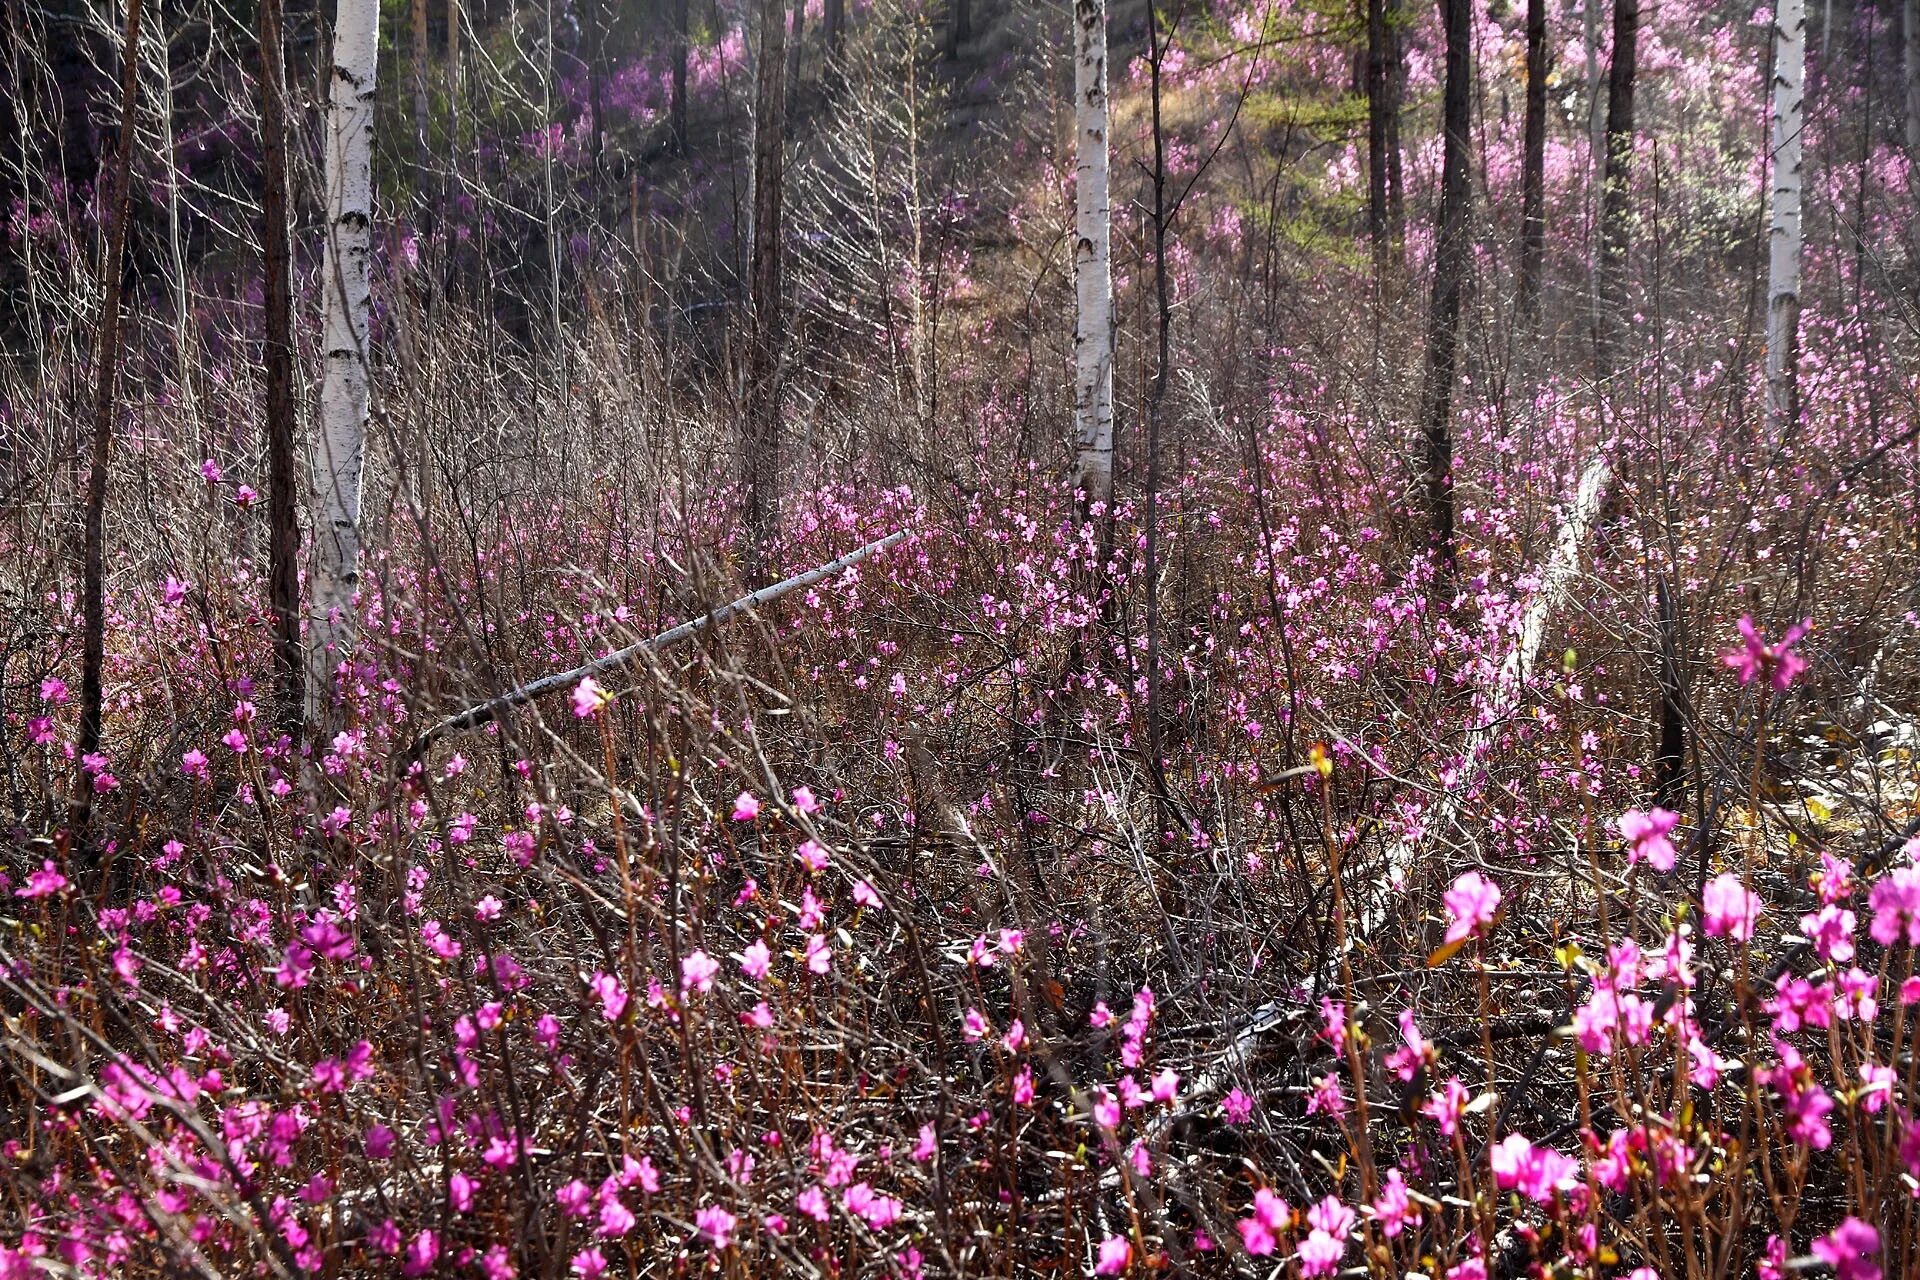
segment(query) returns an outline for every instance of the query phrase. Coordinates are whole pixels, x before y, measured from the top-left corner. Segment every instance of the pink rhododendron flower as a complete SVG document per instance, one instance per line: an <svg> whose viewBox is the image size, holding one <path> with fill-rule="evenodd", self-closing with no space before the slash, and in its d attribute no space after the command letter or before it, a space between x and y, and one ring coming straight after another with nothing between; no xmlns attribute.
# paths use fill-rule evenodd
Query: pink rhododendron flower
<svg viewBox="0 0 1920 1280"><path fill-rule="evenodd" d="M1878 1229L1857 1217L1849 1216L1829 1234L1815 1239L1812 1244L1812 1253L1831 1268L1837 1280L1881 1280L1882 1272L1879 1260L1881 1241Z"/></svg>
<svg viewBox="0 0 1920 1280"><path fill-rule="evenodd" d="M703 951L695 950L681 959L681 987L683 991L692 990L706 992L711 990L714 978L720 968L719 964Z"/></svg>
<svg viewBox="0 0 1920 1280"><path fill-rule="evenodd" d="M1111 1276L1123 1274L1130 1265L1132 1257L1131 1243L1123 1236L1114 1236L1106 1239L1100 1244L1094 1273L1099 1276Z"/></svg>
<svg viewBox="0 0 1920 1280"><path fill-rule="evenodd" d="M1649 811L1629 810L1619 818L1617 825L1621 835L1628 842L1630 862L1646 861L1657 871L1664 873L1672 871L1678 855L1669 837L1679 821L1679 814L1657 807Z"/></svg>
<svg viewBox="0 0 1920 1280"><path fill-rule="evenodd" d="M735 797L731 817L734 822L751 822L758 816L761 806L760 801L751 792L743 791Z"/></svg>
<svg viewBox="0 0 1920 1280"><path fill-rule="evenodd" d="M611 695L590 675L582 678L570 694L573 713L577 718L584 719L591 718L611 700Z"/></svg>
<svg viewBox="0 0 1920 1280"><path fill-rule="evenodd" d="M740 961L740 966L744 975L750 979L757 982L765 979L770 971L771 959L771 951L763 940L756 939L743 950Z"/></svg>
<svg viewBox="0 0 1920 1280"><path fill-rule="evenodd" d="M1290 1222L1292 1212L1286 1202L1268 1188L1256 1190L1252 1215L1238 1222L1237 1227L1247 1252L1255 1256L1269 1256L1275 1252L1280 1234Z"/></svg>
<svg viewBox="0 0 1920 1280"><path fill-rule="evenodd" d="M1791 626L1778 643L1768 646L1750 616L1743 616L1737 625L1744 643L1742 648L1722 654L1723 662L1737 673L1741 684L1748 684L1758 676L1768 675L1775 690L1785 692L1806 667L1806 660L1791 651L1791 647L1807 634L1811 627L1810 619Z"/></svg>
<svg viewBox="0 0 1920 1280"><path fill-rule="evenodd" d="M1490 1155L1490 1164L1500 1189L1517 1189L1529 1198L1541 1204L1550 1202L1554 1194L1572 1189L1579 1167L1574 1160L1550 1148L1535 1146L1519 1133L1510 1133L1495 1145Z"/></svg>
<svg viewBox="0 0 1920 1280"><path fill-rule="evenodd" d="M1704 931L1711 936L1725 936L1735 941L1747 941L1752 939L1761 904L1759 898L1744 887L1739 877L1724 872L1706 885L1702 901Z"/></svg>
<svg viewBox="0 0 1920 1280"><path fill-rule="evenodd" d="M695 1216L696 1225L700 1233L707 1237L716 1249L723 1250L730 1245L732 1233L738 1223L736 1217L720 1206L710 1205L699 1209Z"/></svg>
<svg viewBox="0 0 1920 1280"><path fill-rule="evenodd" d="M1492 922L1502 900L1502 893L1496 885L1476 871L1468 871L1459 876L1443 897L1450 918L1445 938L1446 943L1456 943L1479 933Z"/></svg>

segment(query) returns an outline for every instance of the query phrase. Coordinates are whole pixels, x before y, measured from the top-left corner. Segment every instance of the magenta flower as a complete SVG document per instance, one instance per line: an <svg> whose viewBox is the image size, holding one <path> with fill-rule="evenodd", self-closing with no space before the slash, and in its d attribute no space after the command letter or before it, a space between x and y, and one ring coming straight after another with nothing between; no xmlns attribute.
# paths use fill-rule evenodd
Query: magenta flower
<svg viewBox="0 0 1920 1280"><path fill-rule="evenodd" d="M761 808L760 802L751 792L743 791L736 796L731 816L734 822L751 822L756 818Z"/></svg>
<svg viewBox="0 0 1920 1280"><path fill-rule="evenodd" d="M629 995L615 976L596 972L589 984L595 996L600 1000L603 1018L610 1022L617 1021L626 1010Z"/></svg>
<svg viewBox="0 0 1920 1280"><path fill-rule="evenodd" d="M1618 819L1617 825L1621 835L1628 843L1630 862L1646 861L1661 873L1671 872L1678 856L1669 836L1679 821L1679 814L1657 807L1648 812L1629 810Z"/></svg>
<svg viewBox="0 0 1920 1280"><path fill-rule="evenodd" d="M1762 908L1759 897L1746 889L1738 877L1730 873L1724 873L1706 885L1702 902L1704 931L1711 936L1726 936L1735 941L1747 941L1753 938L1756 920Z"/></svg>
<svg viewBox="0 0 1920 1280"><path fill-rule="evenodd" d="M1099 1276L1122 1275L1131 1263L1132 1253L1130 1242L1123 1236L1112 1236L1101 1243L1094 1273Z"/></svg>
<svg viewBox="0 0 1920 1280"><path fill-rule="evenodd" d="M756 939L745 948L741 956L740 965L744 975L755 982L764 980L770 971L771 953L763 940Z"/></svg>
<svg viewBox="0 0 1920 1280"><path fill-rule="evenodd" d="M1422 1112L1435 1121L1443 1136L1452 1137L1456 1132L1468 1100L1467 1091L1458 1077L1449 1077L1438 1092L1432 1095L1421 1107Z"/></svg>
<svg viewBox="0 0 1920 1280"><path fill-rule="evenodd" d="M1502 900L1502 894L1498 886L1476 871L1468 871L1459 876L1443 897L1450 919L1445 941L1450 944L1460 942L1479 933L1492 922Z"/></svg>
<svg viewBox="0 0 1920 1280"><path fill-rule="evenodd" d="M430 1229L419 1231L408 1246L403 1264L403 1275L410 1277L424 1276L432 1273L439 1254L439 1241L435 1232Z"/></svg>
<svg viewBox="0 0 1920 1280"><path fill-rule="evenodd" d="M1516 1189L1537 1203L1548 1204L1556 1192L1564 1192L1575 1185L1578 1166L1574 1160L1550 1148L1535 1146L1519 1133L1509 1133L1490 1153L1490 1164L1498 1186L1503 1189Z"/></svg>
<svg viewBox="0 0 1920 1280"><path fill-rule="evenodd" d="M588 1215L593 1196L592 1189L583 1181L575 1179L555 1190L555 1199L564 1214L573 1218L583 1218Z"/></svg>
<svg viewBox="0 0 1920 1280"><path fill-rule="evenodd" d="M578 719L589 719L611 700L611 695L590 676L585 676L571 693L572 711Z"/></svg>
<svg viewBox="0 0 1920 1280"><path fill-rule="evenodd" d="M1400 1168L1389 1168L1377 1197L1371 1205L1372 1216L1381 1224L1382 1232L1390 1239L1396 1237L1409 1225L1417 1225L1421 1216L1420 1208L1412 1201Z"/></svg>
<svg viewBox="0 0 1920 1280"><path fill-rule="evenodd" d="M1869 893L1869 906L1873 913L1870 929L1871 936L1883 946L1893 946L1903 935L1908 945L1920 945L1920 867L1906 866L1895 869L1875 883Z"/></svg>
<svg viewBox="0 0 1920 1280"><path fill-rule="evenodd" d="M724 1250L731 1243L731 1235L737 1223L736 1217L719 1205L710 1205L700 1209L696 1214L696 1225L700 1233L706 1236L716 1249Z"/></svg>
<svg viewBox="0 0 1920 1280"><path fill-rule="evenodd" d="M17 897L28 899L53 896L66 888L69 882L60 872L52 860L43 860L42 870L30 873L24 886L15 892Z"/></svg>
<svg viewBox="0 0 1920 1280"><path fill-rule="evenodd" d="M1832 1268L1837 1280L1881 1280L1882 1270L1878 1259L1881 1249L1880 1235L1875 1227L1856 1217L1848 1216L1831 1234L1815 1239L1812 1245L1813 1253Z"/></svg>
<svg viewBox="0 0 1920 1280"><path fill-rule="evenodd" d="M1807 665L1806 660L1791 651L1791 647L1808 633L1811 627L1810 619L1794 624L1777 643L1768 646L1750 616L1743 616L1737 625L1744 642L1743 648L1723 653L1722 661L1737 673L1741 684L1748 684L1758 676L1769 675L1774 689L1785 692Z"/></svg>
<svg viewBox="0 0 1920 1280"><path fill-rule="evenodd" d="M1285 1229L1291 1219L1291 1211L1286 1201L1265 1187L1256 1191L1252 1215L1236 1224L1248 1253L1257 1256L1270 1256L1277 1249L1279 1233Z"/></svg>
<svg viewBox="0 0 1920 1280"><path fill-rule="evenodd" d="M706 992L711 990L714 978L719 970L719 963L702 951L696 950L681 959L681 987L683 991L692 990Z"/></svg>

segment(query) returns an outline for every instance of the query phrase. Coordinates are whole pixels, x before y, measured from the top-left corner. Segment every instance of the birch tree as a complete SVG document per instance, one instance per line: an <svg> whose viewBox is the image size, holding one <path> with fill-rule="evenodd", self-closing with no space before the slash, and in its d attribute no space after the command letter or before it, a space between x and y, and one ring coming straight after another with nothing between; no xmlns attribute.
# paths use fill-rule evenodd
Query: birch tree
<svg viewBox="0 0 1920 1280"><path fill-rule="evenodd" d="M1114 340L1109 163L1109 118L1106 63L1107 43L1105 0L1076 0L1074 129L1076 152L1074 267L1076 298L1074 415L1077 446L1074 483L1089 511L1095 503L1110 505L1113 493L1113 382Z"/></svg>
<svg viewBox="0 0 1920 1280"><path fill-rule="evenodd" d="M332 688L331 674L352 643L359 554L359 523L364 436L369 414L368 338L372 199L371 145L375 106L379 0L337 0L325 163L326 218L323 249L324 357L319 430L313 454L313 481L316 505L309 638L308 723L321 724Z"/></svg>
<svg viewBox="0 0 1920 1280"><path fill-rule="evenodd" d="M1768 436L1777 442L1791 426L1796 412L1796 377L1802 237L1802 131L1804 100L1806 13L1804 0L1777 0L1773 38L1774 73L1771 88L1771 198L1766 356Z"/></svg>

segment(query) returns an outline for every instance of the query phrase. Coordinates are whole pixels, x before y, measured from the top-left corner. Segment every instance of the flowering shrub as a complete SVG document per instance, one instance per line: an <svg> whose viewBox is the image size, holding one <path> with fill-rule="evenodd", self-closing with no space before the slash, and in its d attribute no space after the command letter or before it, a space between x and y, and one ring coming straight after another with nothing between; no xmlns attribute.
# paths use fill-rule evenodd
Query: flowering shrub
<svg viewBox="0 0 1920 1280"><path fill-rule="evenodd" d="M660 634L740 591L732 337L702 328L738 283L732 172L652 145L672 84L654 51L560 74L545 120L524 84L462 120L474 150L425 230L402 228L378 296L377 415L356 645L331 674L331 722L290 724L263 615L253 295L196 262L193 323L138 305L113 468L104 748L77 749L79 607L64 545L76 351L0 370L0 821L0 1277L195 1274L422 1276L1164 1274L1634 1280L1916 1273L1920 879L1916 784L1911 338L1886 335L1907 178L1885 149L1865 145L1844 246L1809 250L1801 418L1784 440L1763 437L1743 297L1762 59L1747 15L1681 4L1647 38L1642 104L1660 148L1635 178L1652 244L1638 354L1597 384L1586 350L1585 128L1554 125L1547 194L1556 278L1539 332L1505 327L1503 254L1482 246L1479 330L1455 414L1459 549L1450 573L1426 553L1403 473L1418 322L1400 314L1434 247L1415 216L1385 286L1360 270L1347 18L1327 8L1227 5L1182 29L1166 61L1171 184L1193 198L1167 252L1173 374L1156 392L1142 205L1115 196L1123 469L1114 503L1085 511L1063 482L1061 158L979 110L980 83L1051 104L1045 17L1009 12L976 63L921 95L926 12L847 6L891 33L843 61L819 129L796 126L797 269L780 527L767 563L799 571L901 529L898 546L755 612L422 746L448 712ZM733 131L746 31L731 4L696 36L688 72L696 125ZM18 203L7 236L78 271L87 218ZM1486 101L1518 100L1516 15L1475 12ZM1153 152L1125 34L1116 35L1116 175ZM1475 133L1496 214L1518 186L1519 122L1485 111ZM1408 122L1437 87L1430 14L1406 10ZM1568 534L1592 457L1620 476L1582 538ZM1135 427L1152 412L1166 470L1149 505ZM1406 199L1421 212L1437 139L1410 140ZM90 315L78 284L37 273L52 315ZM966 113L965 152L926 122L944 92ZM1837 104L1810 121L1810 153L1851 140ZM1643 710L1657 704L1684 733L1672 756ZM495 29L496 75L533 62ZM519 330L564 308L565 341ZM635 168L590 154L604 125Z"/></svg>

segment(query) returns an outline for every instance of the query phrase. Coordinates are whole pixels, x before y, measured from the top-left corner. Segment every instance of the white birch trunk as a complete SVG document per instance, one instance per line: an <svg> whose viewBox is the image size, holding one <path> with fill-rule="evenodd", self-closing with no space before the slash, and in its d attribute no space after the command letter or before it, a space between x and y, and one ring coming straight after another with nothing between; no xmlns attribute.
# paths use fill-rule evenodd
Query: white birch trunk
<svg viewBox="0 0 1920 1280"><path fill-rule="evenodd" d="M1768 435L1777 443L1790 427L1795 403L1794 388L1800 302L1803 170L1802 161L1806 21L1805 0L1778 0L1774 33L1774 74L1771 89L1771 210L1766 355Z"/></svg>
<svg viewBox="0 0 1920 1280"><path fill-rule="evenodd" d="M379 0L337 0L325 165L327 217L323 259L324 359L319 428L312 459L316 509L309 637L308 722L324 725L333 687L332 673L352 645L355 627L363 447L369 412L368 338L372 201L371 151L375 101Z"/></svg>
<svg viewBox="0 0 1920 1280"><path fill-rule="evenodd" d="M1095 503L1111 504L1114 466L1113 405L1114 328L1110 236L1109 115L1107 95L1107 45L1105 0L1075 0L1075 75L1074 126L1076 157L1074 264L1076 296L1074 416L1077 448L1074 481L1089 508Z"/></svg>

